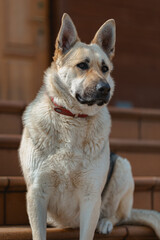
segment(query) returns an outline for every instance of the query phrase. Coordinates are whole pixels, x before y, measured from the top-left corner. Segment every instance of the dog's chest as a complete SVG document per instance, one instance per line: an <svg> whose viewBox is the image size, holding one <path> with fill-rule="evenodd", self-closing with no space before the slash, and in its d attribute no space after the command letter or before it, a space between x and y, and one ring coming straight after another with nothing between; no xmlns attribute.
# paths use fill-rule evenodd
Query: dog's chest
<svg viewBox="0 0 160 240"><path fill-rule="evenodd" d="M108 138L110 127L110 123L108 113L106 109L104 109L104 114L103 112L97 116L86 119L74 118L67 117L62 115L58 115L53 110L48 114L46 121L41 121L41 127L42 131L38 131L38 135L34 130L34 134L31 135L37 139L33 141L34 149L38 149L38 153L34 152L38 160L33 164L32 169L39 175L47 173L50 177L49 178L53 181L54 185L62 189L62 188L76 186L79 179L84 177L84 172L91 168L96 168L96 165L103 157L105 149L105 145L108 144ZM46 129L46 122L50 127ZM40 171L41 172L37 172L37 164Z"/></svg>
<svg viewBox="0 0 160 240"><path fill-rule="evenodd" d="M48 169L50 177L51 185L59 189L60 193L67 189L71 191L75 188L79 188L85 178L87 182L88 173L91 174L92 170L96 170L96 168L101 166L100 162L104 157L105 149L105 145L107 140L105 137L104 131L99 134L95 126L82 125L81 127L78 121L76 125L74 120L74 124L64 124L58 131L57 137L52 140L54 141L53 146L53 151L50 152L50 156L44 165L44 170Z"/></svg>
<svg viewBox="0 0 160 240"><path fill-rule="evenodd" d="M51 195L49 204L48 208L48 212L53 216L54 216L54 225L57 226L62 227L60 226L71 227L78 227L79 225L79 199L75 191L69 191L68 189L64 189L63 192L59 192L57 188Z"/></svg>
<svg viewBox="0 0 160 240"><path fill-rule="evenodd" d="M105 132L102 128L103 124L104 123L99 120L100 121L88 121L88 122L83 119L79 119L75 120L76 119L73 120L60 122L60 124L56 122L54 125L56 130L56 137L54 137L53 142L54 151L60 150L68 152L72 152L72 156L74 153L76 158L76 154L84 158L85 157L90 158L97 157L101 152L103 148L105 143L108 139L108 132L105 128Z"/></svg>

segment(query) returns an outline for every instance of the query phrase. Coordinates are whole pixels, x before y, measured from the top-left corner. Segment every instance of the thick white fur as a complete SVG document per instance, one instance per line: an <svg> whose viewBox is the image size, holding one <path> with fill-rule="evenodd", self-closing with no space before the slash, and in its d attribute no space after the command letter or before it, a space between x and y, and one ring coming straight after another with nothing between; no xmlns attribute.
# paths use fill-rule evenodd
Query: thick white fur
<svg viewBox="0 0 160 240"><path fill-rule="evenodd" d="M92 240L96 226L100 232L107 233L111 231L113 226L122 220L130 216L132 206L134 185L130 166L127 160L120 158L117 160L112 178L108 187L101 198L102 191L104 187L108 173L110 152L109 145L109 136L111 124L110 116L106 106L99 107L95 104L91 106L79 103L75 97L76 91L84 90L84 81L88 81L86 75L77 73L76 64L82 61L85 57L90 57L93 78L103 77L99 67L103 58L109 67L109 71L105 76L111 87L111 95L113 94L114 84L110 74L112 68L112 64L109 58L95 42L89 45L79 42L75 28L71 29L73 24L69 17L65 14L62 24L63 25L57 39L63 39L64 29L71 31L72 37L67 43L61 42L59 47L64 48L65 52L57 52L57 58L50 68L46 71L44 79L44 85L34 101L28 106L23 116L24 124L23 135L19 152L20 156L20 161L27 186L27 209L34 240L46 240L46 227L47 217L49 223L55 226L64 227L80 227L80 240ZM90 115L85 118L74 118L62 115L54 111L54 106L50 98L53 97L56 103L65 107L75 114L81 113Z"/></svg>
<svg viewBox="0 0 160 240"><path fill-rule="evenodd" d="M108 138L110 129L110 117L106 107L101 108L98 114L84 119L67 117L56 113L53 109L53 105L50 99L45 93L41 92L34 102L27 108L24 117L25 126L21 143L20 152L21 163L28 190L27 197L27 207L34 239L45 239L46 216L47 208L50 216L53 216L55 226L76 227L82 225L81 239L92 239L99 216L101 203L101 193L106 180L109 164L109 142Z"/></svg>

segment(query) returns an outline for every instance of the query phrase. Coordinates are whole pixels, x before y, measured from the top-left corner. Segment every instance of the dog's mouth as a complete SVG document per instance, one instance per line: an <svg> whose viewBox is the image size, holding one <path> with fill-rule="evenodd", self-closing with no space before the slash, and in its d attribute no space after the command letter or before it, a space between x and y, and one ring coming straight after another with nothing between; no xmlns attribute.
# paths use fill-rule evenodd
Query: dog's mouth
<svg viewBox="0 0 160 240"><path fill-rule="evenodd" d="M107 104L110 98L110 93L106 94L108 95L102 98L96 98L90 99L92 98L86 98L82 97L79 93L76 93L76 98L78 101L79 102L82 104L87 104L89 106L93 106L91 105L97 104L99 106L103 106L101 105Z"/></svg>

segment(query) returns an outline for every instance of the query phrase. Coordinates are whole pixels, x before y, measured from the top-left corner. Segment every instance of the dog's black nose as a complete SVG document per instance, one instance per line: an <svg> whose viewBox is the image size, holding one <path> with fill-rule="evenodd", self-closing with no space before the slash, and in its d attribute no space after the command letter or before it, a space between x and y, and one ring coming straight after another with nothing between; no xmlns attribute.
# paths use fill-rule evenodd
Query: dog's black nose
<svg viewBox="0 0 160 240"><path fill-rule="evenodd" d="M103 81L101 81L97 84L96 89L97 91L102 94L108 94L110 91L110 85L107 83Z"/></svg>

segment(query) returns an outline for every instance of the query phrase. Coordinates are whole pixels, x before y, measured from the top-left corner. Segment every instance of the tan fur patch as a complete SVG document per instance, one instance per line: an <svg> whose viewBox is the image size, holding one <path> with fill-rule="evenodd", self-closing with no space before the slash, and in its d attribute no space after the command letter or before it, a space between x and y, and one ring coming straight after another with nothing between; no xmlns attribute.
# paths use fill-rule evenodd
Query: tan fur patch
<svg viewBox="0 0 160 240"><path fill-rule="evenodd" d="M101 77L99 73L93 69L90 69L86 74L86 78L83 85L84 88L89 88L87 87L92 88L99 82L99 81L103 76Z"/></svg>

